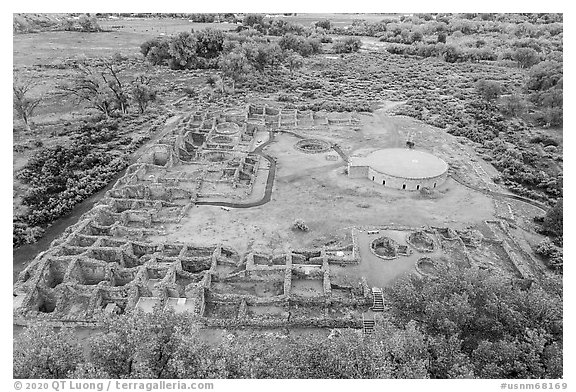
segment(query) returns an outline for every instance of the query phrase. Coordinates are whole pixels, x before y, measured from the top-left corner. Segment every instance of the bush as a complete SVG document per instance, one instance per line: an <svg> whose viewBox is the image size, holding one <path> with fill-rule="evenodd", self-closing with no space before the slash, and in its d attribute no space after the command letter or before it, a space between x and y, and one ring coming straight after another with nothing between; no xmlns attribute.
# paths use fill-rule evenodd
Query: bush
<svg viewBox="0 0 576 392"><path fill-rule="evenodd" d="M550 239L546 238L539 243L535 249L535 253L541 256L554 268L562 268L563 264L563 253L562 249L555 245Z"/></svg>
<svg viewBox="0 0 576 392"><path fill-rule="evenodd" d="M513 54L513 58L517 61L519 68L530 68L539 62L540 60L538 53L534 49L530 48L518 48Z"/></svg>
<svg viewBox="0 0 576 392"><path fill-rule="evenodd" d="M324 29L325 30L330 30L331 28L331 21L327 19L323 19L325 20L318 21L315 23L315 27Z"/></svg>
<svg viewBox="0 0 576 392"><path fill-rule="evenodd" d="M171 37L160 37L149 40L141 44L140 50L144 57L153 65L168 65L173 69L190 69L215 68L217 63L216 59L224 50L225 43L223 33L217 30L208 28L194 33L183 32Z"/></svg>
<svg viewBox="0 0 576 392"><path fill-rule="evenodd" d="M292 228L294 230L304 232L308 232L309 230L309 228L302 219L298 219L293 223Z"/></svg>
<svg viewBox="0 0 576 392"><path fill-rule="evenodd" d="M291 50L299 54L304 57L307 57L313 54L320 53L321 51L321 44L319 40L315 39L307 39L301 36L297 36L292 34L286 34L281 38L279 42L279 46L284 50Z"/></svg>
<svg viewBox="0 0 576 392"><path fill-rule="evenodd" d="M548 211L544 218L542 226L545 231L554 235L555 236L562 237L563 233L563 200L564 199L560 198L553 208Z"/></svg>
<svg viewBox="0 0 576 392"><path fill-rule="evenodd" d="M361 48L362 44L360 39L356 37L348 37L338 41L334 44L333 48L335 53L348 53L357 52Z"/></svg>
<svg viewBox="0 0 576 392"><path fill-rule="evenodd" d="M169 50L170 38L156 38L146 41L140 45L140 50L143 55L151 64L156 65L160 65L165 63L171 56Z"/></svg>
<svg viewBox="0 0 576 392"><path fill-rule="evenodd" d="M16 217L14 225L14 242L20 244L31 241L41 235L41 231L34 226L43 226L70 212L75 205L105 186L118 172L128 166L122 151L126 151L131 147L130 139L126 140L118 136L118 123L113 121L104 121L94 124L84 124L72 135L70 144L65 146L59 145L41 149L34 155L17 175L22 182L30 186L22 200L23 205L27 206L28 210L24 215Z"/></svg>
<svg viewBox="0 0 576 392"><path fill-rule="evenodd" d="M484 99L488 101L493 101L499 98L501 92L501 88L500 84L494 81L490 81L482 79L478 81L475 85L476 92Z"/></svg>
<svg viewBox="0 0 576 392"><path fill-rule="evenodd" d="M264 15L260 14L247 14L242 21L243 25L253 27L257 25L263 25L264 23Z"/></svg>
<svg viewBox="0 0 576 392"><path fill-rule="evenodd" d="M28 224L17 219L13 220L13 247L15 248L21 246L25 244L30 244L36 242L44 233L44 229L38 226L29 226Z"/></svg>

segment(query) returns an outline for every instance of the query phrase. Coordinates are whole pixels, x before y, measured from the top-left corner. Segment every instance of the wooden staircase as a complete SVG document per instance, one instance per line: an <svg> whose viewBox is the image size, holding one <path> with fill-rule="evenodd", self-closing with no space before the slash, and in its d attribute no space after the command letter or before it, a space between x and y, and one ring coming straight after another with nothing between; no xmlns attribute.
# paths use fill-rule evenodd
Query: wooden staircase
<svg viewBox="0 0 576 392"><path fill-rule="evenodd" d="M374 332L375 322L375 320L373 319L367 319L363 314L363 332L366 336L366 334L370 334Z"/></svg>
<svg viewBox="0 0 576 392"><path fill-rule="evenodd" d="M374 287L373 289L372 287L373 304L371 308L372 312L383 312L384 310L384 299L382 290L379 288Z"/></svg>

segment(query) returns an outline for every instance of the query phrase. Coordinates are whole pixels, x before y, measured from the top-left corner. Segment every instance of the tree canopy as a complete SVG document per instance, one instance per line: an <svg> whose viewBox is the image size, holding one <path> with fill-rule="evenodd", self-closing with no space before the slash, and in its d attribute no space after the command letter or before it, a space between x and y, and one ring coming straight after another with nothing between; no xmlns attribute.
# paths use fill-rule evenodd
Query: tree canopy
<svg viewBox="0 0 576 392"><path fill-rule="evenodd" d="M27 328L15 341L14 377L45 377L182 378L556 378L562 377L562 285L552 279L528 287L476 269L462 269L446 265L439 279L421 278L414 275L398 282L385 292L391 311L377 324L374 334L364 336L360 330L343 329L329 337L319 334L287 335L259 332L230 334L210 343L203 338L194 316L160 311L109 316L101 319L99 331L88 340L83 355L77 342L66 332L55 333L43 326Z"/></svg>

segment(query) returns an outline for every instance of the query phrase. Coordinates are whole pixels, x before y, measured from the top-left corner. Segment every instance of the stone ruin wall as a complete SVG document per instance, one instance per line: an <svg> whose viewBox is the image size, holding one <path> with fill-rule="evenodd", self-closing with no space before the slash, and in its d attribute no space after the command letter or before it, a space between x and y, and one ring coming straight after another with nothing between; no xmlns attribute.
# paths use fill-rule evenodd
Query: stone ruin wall
<svg viewBox="0 0 576 392"><path fill-rule="evenodd" d="M284 263L273 267L254 264L252 255L241 255L220 245L209 245L148 242L148 236L162 234L164 224L180 222L198 199L201 186L208 171L226 165L204 159L210 152L230 154L236 162L230 180L222 179L233 187L252 186L259 163L258 157L250 154L256 132L263 131L270 127L293 126L304 120L296 111L284 111L248 106L245 111L233 114L195 113L182 119L175 130L165 132L125 174L93 209L84 215L78 223L66 229L62 236L54 241L48 250L38 255L20 275L14 287L14 321L23 324L33 319L82 324L91 323L99 313L123 313L141 309L148 311L155 306L176 311L190 311L209 324L211 320L205 316L206 298L223 303L240 301L244 308L254 305L264 306L281 302L286 307L311 304L339 304L345 306L362 306L366 300L366 289L361 282L353 290L361 296L346 301L330 297L329 263L344 264L360 262L354 244L338 248L325 248L310 251L318 256L303 259L321 273L323 291L319 296L303 298L291 292L291 281L300 268L304 250L286 254ZM211 291L213 279L230 280L243 274L248 281L264 279L258 273L267 274L277 269L282 272L283 294L269 298L233 294L219 294ZM247 317L240 312L240 316L226 322L250 324L266 323L269 317ZM219 138L218 125L226 123L237 124L225 127L234 137ZM229 276L221 276L219 268L226 265L240 270ZM190 165L199 171L191 177L184 167ZM224 144L210 144L210 140L229 142ZM293 255L297 261L292 263Z"/></svg>
<svg viewBox="0 0 576 392"><path fill-rule="evenodd" d="M150 311L155 306L167 310L192 312L206 326L226 326L270 327L277 326L339 327L361 328L362 314L371 304L371 289L364 278L354 283L342 283L330 272L333 265L345 266L360 263L360 257L356 230L352 229L351 242L343 245L310 249L289 249L279 255L251 253L245 255L220 244L203 244L148 241L148 237L164 234L164 225L179 222L197 201L202 184L209 169L222 171L221 181L233 187L251 186L260 161L251 153L256 133L275 128L329 123L319 115L266 107L249 106L241 113L195 113L183 118L175 129L164 133L95 206L51 244L50 248L36 257L19 276L14 288L14 322L21 325L33 320L46 320L56 324L69 323L90 325L100 313L128 313L137 310ZM206 142L215 134L218 124L235 123L239 127L231 148L207 148ZM438 230L426 228L436 235L443 248L449 243L455 243L471 263L467 251L471 244L465 244L459 233L445 237ZM272 295L257 291L248 293L233 289L244 285L279 287ZM229 154L233 159L221 162L208 161L203 157L214 152ZM243 171L253 172L248 184L237 183ZM305 291L310 281L316 282L315 291ZM415 230L390 225L391 230ZM353 123L353 117L341 120L343 124ZM227 166L234 159L237 164Z"/></svg>

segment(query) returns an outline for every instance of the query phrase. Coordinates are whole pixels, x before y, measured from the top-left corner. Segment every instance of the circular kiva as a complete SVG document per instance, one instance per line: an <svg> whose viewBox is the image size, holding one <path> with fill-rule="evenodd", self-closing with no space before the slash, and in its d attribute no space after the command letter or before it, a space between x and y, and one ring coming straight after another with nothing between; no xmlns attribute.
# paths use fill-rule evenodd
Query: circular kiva
<svg viewBox="0 0 576 392"><path fill-rule="evenodd" d="M416 264L416 268L417 272L424 276L433 277L437 277L439 272L437 268L437 262L431 258L427 257L423 257L418 260Z"/></svg>
<svg viewBox="0 0 576 392"><path fill-rule="evenodd" d="M298 150L307 153L322 153L327 151L331 149L331 145L327 142L319 139L304 139L297 142L294 147Z"/></svg>
<svg viewBox="0 0 576 392"><path fill-rule="evenodd" d="M427 178L439 176L447 171L448 165L441 159L427 152L417 150L398 148L385 149L378 150L368 155L367 160L370 166L376 171L398 177L413 179Z"/></svg>
<svg viewBox="0 0 576 392"><path fill-rule="evenodd" d="M389 260L394 259L398 257L398 251L399 245L392 239L388 237L383 236L375 239L370 243L370 249L373 254L378 257L384 259Z"/></svg>
<svg viewBox="0 0 576 392"><path fill-rule="evenodd" d="M234 134L239 132L240 128L236 123L228 122L224 122L216 125L216 131L218 134L229 135Z"/></svg>
<svg viewBox="0 0 576 392"><path fill-rule="evenodd" d="M440 185L446 180L449 165L441 159L427 152L405 148L390 148L375 151L366 156L354 156L350 158L348 171L350 178L367 177L373 181L388 187L405 190L416 191L426 188L433 189Z"/></svg>
<svg viewBox="0 0 576 392"><path fill-rule="evenodd" d="M232 144L233 142L233 138L229 136L223 135L218 135L211 138L210 139L210 143L219 144Z"/></svg>
<svg viewBox="0 0 576 392"><path fill-rule="evenodd" d="M224 152L216 151L209 151L211 152L206 152L203 157L205 161L214 162L222 162L227 161L233 158L233 156Z"/></svg>
<svg viewBox="0 0 576 392"><path fill-rule="evenodd" d="M408 243L418 251L421 252L433 252L435 249L435 245L434 241L428 234L423 231L415 231L417 232L412 232L407 235L406 242Z"/></svg>

